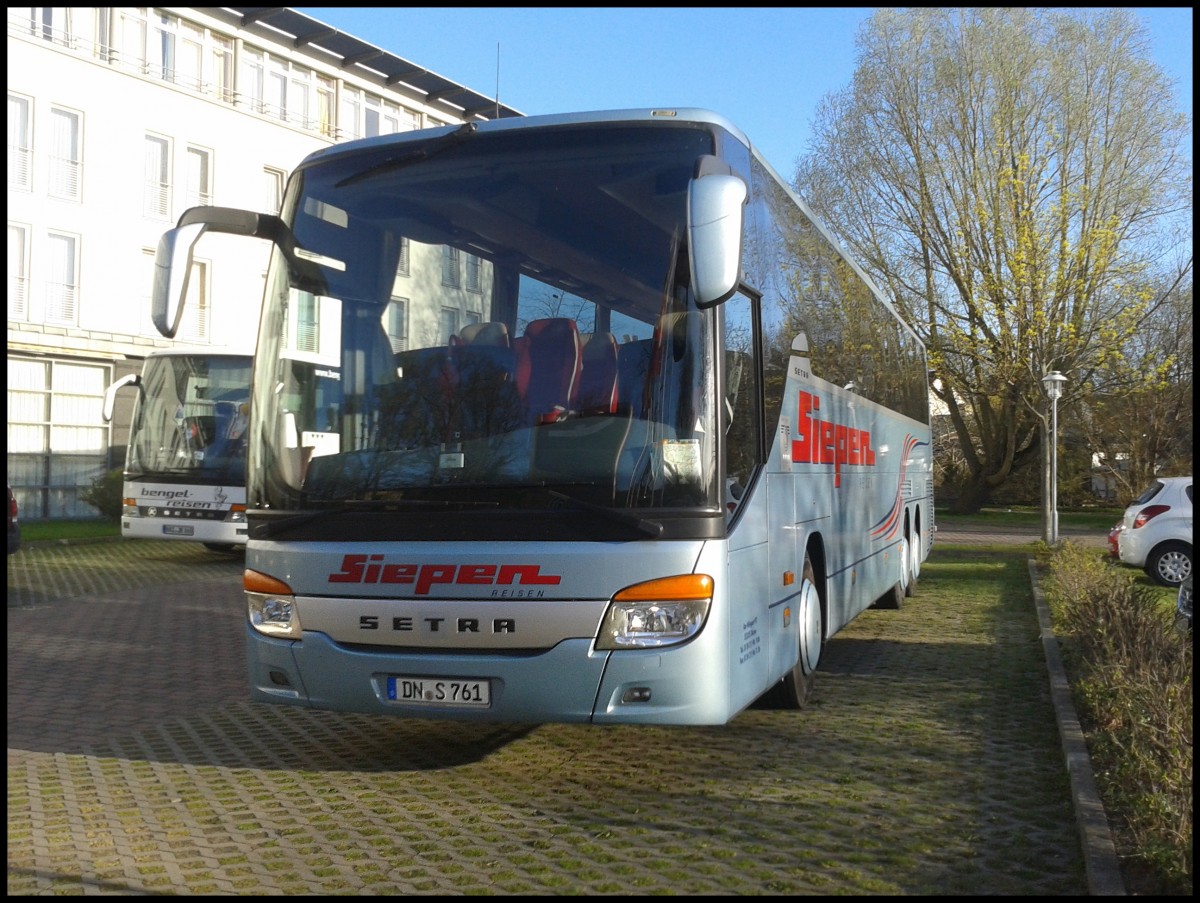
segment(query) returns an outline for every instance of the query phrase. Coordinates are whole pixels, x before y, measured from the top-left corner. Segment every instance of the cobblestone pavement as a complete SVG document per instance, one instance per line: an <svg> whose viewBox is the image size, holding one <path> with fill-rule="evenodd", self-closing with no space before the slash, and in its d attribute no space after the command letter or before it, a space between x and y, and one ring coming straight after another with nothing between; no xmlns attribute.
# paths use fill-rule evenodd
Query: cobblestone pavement
<svg viewBox="0 0 1200 903"><path fill-rule="evenodd" d="M828 644L810 707L801 714L752 708L720 728L497 726L377 719L249 704L244 679L240 556L219 556L188 544L123 541L65 546L28 546L8 561L8 891L9 895L118 894L965 894L1086 895L1089 885L1035 615L1027 594L1002 594L983 610L964 610L946 590L954 572L928 561L917 593L899 612L868 611ZM1025 566L997 557L997 568Z"/></svg>

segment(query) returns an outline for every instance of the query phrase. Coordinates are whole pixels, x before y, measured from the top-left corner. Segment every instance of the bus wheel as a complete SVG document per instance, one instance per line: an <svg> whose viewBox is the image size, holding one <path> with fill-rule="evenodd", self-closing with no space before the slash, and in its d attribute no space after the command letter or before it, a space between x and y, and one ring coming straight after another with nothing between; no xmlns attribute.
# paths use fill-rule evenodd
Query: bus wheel
<svg viewBox="0 0 1200 903"><path fill-rule="evenodd" d="M897 610L902 607L903 600L908 594L907 587L910 575L910 544L906 537L901 543L899 552L900 564L900 576L896 583L873 603L873 607L878 609Z"/></svg>
<svg viewBox="0 0 1200 903"><path fill-rule="evenodd" d="M905 588L905 597L914 597L921 563L921 543L919 534L910 539L908 545L907 582Z"/></svg>
<svg viewBox="0 0 1200 903"><path fill-rule="evenodd" d="M815 573L810 559L806 553L799 597L797 601L797 612L799 635L799 658L797 664L784 678L781 684L782 701L785 707L798 710L805 707L811 691L824 643L823 622L820 595L815 582Z"/></svg>

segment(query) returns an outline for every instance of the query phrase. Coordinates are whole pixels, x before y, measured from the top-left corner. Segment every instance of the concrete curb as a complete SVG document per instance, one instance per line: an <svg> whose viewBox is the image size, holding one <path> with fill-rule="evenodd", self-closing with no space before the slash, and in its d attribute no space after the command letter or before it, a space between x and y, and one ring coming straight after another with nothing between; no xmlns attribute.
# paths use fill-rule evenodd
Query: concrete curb
<svg viewBox="0 0 1200 903"><path fill-rule="evenodd" d="M1060 733L1082 847L1090 895L1127 895L1106 814L1096 786L1088 748L1073 703L1070 687L1061 658L1047 602L1040 588L1038 572L1034 558L1027 561L1049 676L1051 693Z"/></svg>

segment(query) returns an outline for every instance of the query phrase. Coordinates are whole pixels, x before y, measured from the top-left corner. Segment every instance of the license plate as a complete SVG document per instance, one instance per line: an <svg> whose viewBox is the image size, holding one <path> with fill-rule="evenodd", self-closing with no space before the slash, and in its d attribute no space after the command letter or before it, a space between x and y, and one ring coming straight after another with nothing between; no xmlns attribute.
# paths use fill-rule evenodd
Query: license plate
<svg viewBox="0 0 1200 903"><path fill-rule="evenodd" d="M440 677L388 676L387 693L390 701L446 706L490 707L490 681L486 680Z"/></svg>
<svg viewBox="0 0 1200 903"><path fill-rule="evenodd" d="M190 536L194 535L194 527L191 525L163 525L163 535Z"/></svg>

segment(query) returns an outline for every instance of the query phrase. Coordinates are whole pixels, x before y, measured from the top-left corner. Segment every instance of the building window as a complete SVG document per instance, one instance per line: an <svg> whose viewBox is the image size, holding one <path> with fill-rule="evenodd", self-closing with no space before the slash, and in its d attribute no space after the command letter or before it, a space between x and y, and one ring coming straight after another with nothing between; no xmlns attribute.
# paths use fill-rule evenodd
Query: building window
<svg viewBox="0 0 1200 903"><path fill-rule="evenodd" d="M116 57L124 68L139 72L146 72L146 48L147 26L144 8L122 8L120 14L120 29L119 34L120 44Z"/></svg>
<svg viewBox="0 0 1200 903"><path fill-rule="evenodd" d="M299 292L295 308L296 312L295 335L292 345L296 351L314 354L319 354L321 349L321 327L320 316L321 306L314 294L310 292Z"/></svg>
<svg viewBox="0 0 1200 903"><path fill-rule="evenodd" d="M362 92L357 89L344 86L342 91L341 112L337 129L337 137L343 140L352 140L363 136L361 119L363 103Z"/></svg>
<svg viewBox="0 0 1200 903"><path fill-rule="evenodd" d="M170 214L170 188L169 173L170 145L166 138L150 135L145 137L144 186L144 195L143 210L144 216L153 219L168 219Z"/></svg>
<svg viewBox="0 0 1200 903"><path fill-rule="evenodd" d="M45 285L45 320L47 324L64 325L76 325L78 316L77 298L78 294L78 240L76 236L50 232L47 236L46 260L47 264L47 279Z"/></svg>
<svg viewBox="0 0 1200 903"><path fill-rule="evenodd" d="M159 13L153 16L146 49L146 71L149 75L173 82L176 76L176 20L167 15Z"/></svg>
<svg viewBox="0 0 1200 903"><path fill-rule="evenodd" d="M385 329L389 337L393 353L398 353L408 350L408 299L394 296L390 300L384 318Z"/></svg>
<svg viewBox="0 0 1200 903"><path fill-rule="evenodd" d="M206 149L195 147L187 147L187 177L186 202L188 207L212 204L211 152Z"/></svg>
<svg viewBox="0 0 1200 903"><path fill-rule="evenodd" d="M81 195L81 139L80 135L81 117L77 112L54 108L51 112L51 144L49 156L49 183L48 192L50 196L68 200L79 200Z"/></svg>
<svg viewBox="0 0 1200 903"><path fill-rule="evenodd" d="M278 120L295 124L306 129L316 129L318 124L310 112L311 98L316 84L313 72L303 67L293 65L287 60L265 55L262 64L262 92L260 111Z"/></svg>
<svg viewBox="0 0 1200 903"><path fill-rule="evenodd" d="M238 96L240 103L255 112L261 113L264 109L264 56L261 52L244 47L241 56L241 72L238 82Z"/></svg>
<svg viewBox="0 0 1200 903"><path fill-rule="evenodd" d="M176 83L191 90L199 92L204 85L203 66L205 55L205 30L190 23L180 21L179 26L179 46L174 77Z"/></svg>
<svg viewBox="0 0 1200 903"><path fill-rule="evenodd" d="M112 42L110 8L94 8L95 17L94 22L94 55L98 58L108 61L114 49Z"/></svg>
<svg viewBox="0 0 1200 903"><path fill-rule="evenodd" d="M411 274L410 265L410 242L408 238L402 236L400 240L399 261L398 259L397 276L408 276Z"/></svg>
<svg viewBox="0 0 1200 903"><path fill-rule="evenodd" d="M442 307L440 316L441 336L441 344L448 345L450 341L450 337L457 334L459 327L459 310L455 308Z"/></svg>
<svg viewBox="0 0 1200 903"><path fill-rule="evenodd" d="M30 118L31 120L31 103L29 98L8 94L8 187L28 191L31 187L31 169L32 155Z"/></svg>
<svg viewBox="0 0 1200 903"><path fill-rule="evenodd" d="M473 254L466 254L466 287L468 291L476 293L482 293L481 272L481 262L479 257Z"/></svg>
<svg viewBox="0 0 1200 903"><path fill-rule="evenodd" d="M451 287L460 287L459 250L449 246L443 246L442 277L442 284Z"/></svg>
<svg viewBox="0 0 1200 903"><path fill-rule="evenodd" d="M282 198L285 182L285 173L281 170L265 167L263 172L265 197L264 198L264 209L273 214L278 214L282 208Z"/></svg>
<svg viewBox="0 0 1200 903"><path fill-rule="evenodd" d="M188 288L183 316L178 335L179 341L195 343L207 343L209 339L209 293L208 284L209 272L207 263L202 261L194 261L188 281Z"/></svg>
<svg viewBox="0 0 1200 903"><path fill-rule="evenodd" d="M206 91L227 103L232 103L234 99L234 56L232 39L219 35L213 35L209 52L210 68L206 75Z"/></svg>
<svg viewBox="0 0 1200 903"><path fill-rule="evenodd" d="M79 493L107 470L109 437L101 417L104 391L109 379L109 367L48 360L21 359L9 356L7 366L8 433L7 442L8 479L22 499L21 514L32 519L94 517L96 510L79 498Z"/></svg>
<svg viewBox="0 0 1200 903"><path fill-rule="evenodd" d="M395 133L400 131L400 111L395 105L391 104L380 98L368 95L366 99L366 107L365 132L367 136L372 136Z"/></svg>
<svg viewBox="0 0 1200 903"><path fill-rule="evenodd" d="M28 228L18 224L8 223L8 251L7 255L8 273L8 319L24 320L28 318Z"/></svg>
<svg viewBox="0 0 1200 903"><path fill-rule="evenodd" d="M316 92L317 102L317 127L322 135L331 137L335 134L336 122L335 104L336 92L333 80L318 75Z"/></svg>
<svg viewBox="0 0 1200 903"><path fill-rule="evenodd" d="M70 47L74 47L74 38L72 30L72 14L76 11L71 8L34 7L32 8L21 8L29 15L30 33L37 35L47 41Z"/></svg>
<svg viewBox="0 0 1200 903"><path fill-rule="evenodd" d="M311 99L313 91L311 81L312 75L306 70L297 68L293 71L288 83L289 87L288 103L285 107L280 118L306 129L316 129L317 125L316 119L311 114Z"/></svg>

